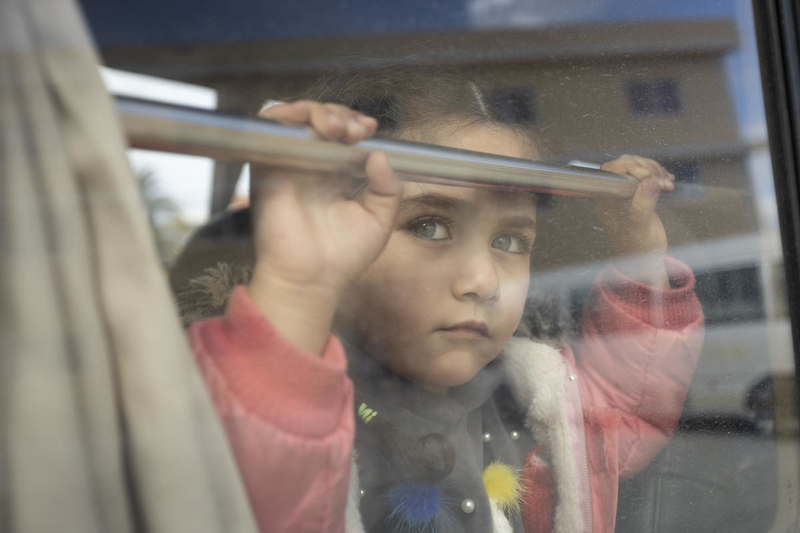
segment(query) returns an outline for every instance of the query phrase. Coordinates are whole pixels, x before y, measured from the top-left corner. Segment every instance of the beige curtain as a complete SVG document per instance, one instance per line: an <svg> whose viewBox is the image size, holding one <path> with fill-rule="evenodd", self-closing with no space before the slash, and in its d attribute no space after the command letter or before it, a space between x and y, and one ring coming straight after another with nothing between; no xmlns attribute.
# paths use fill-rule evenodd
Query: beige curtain
<svg viewBox="0 0 800 533"><path fill-rule="evenodd" d="M74 0L0 0L0 295L0 531L27 532L248 532L256 530L233 460L178 323L124 151L125 145L112 104L97 73L98 60Z"/></svg>

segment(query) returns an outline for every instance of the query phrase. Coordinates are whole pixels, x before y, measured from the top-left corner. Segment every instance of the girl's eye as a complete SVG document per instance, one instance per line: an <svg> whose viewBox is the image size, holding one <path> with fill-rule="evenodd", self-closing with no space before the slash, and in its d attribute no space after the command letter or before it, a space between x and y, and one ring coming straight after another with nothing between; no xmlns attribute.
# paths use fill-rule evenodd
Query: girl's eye
<svg viewBox="0 0 800 533"><path fill-rule="evenodd" d="M529 248L528 244L524 242L521 237L508 234L503 234L494 238L491 244L492 247L508 253L522 254L526 252Z"/></svg>
<svg viewBox="0 0 800 533"><path fill-rule="evenodd" d="M450 237L449 229L444 221L431 217L426 217L415 220L407 226L416 236L430 240L442 240Z"/></svg>

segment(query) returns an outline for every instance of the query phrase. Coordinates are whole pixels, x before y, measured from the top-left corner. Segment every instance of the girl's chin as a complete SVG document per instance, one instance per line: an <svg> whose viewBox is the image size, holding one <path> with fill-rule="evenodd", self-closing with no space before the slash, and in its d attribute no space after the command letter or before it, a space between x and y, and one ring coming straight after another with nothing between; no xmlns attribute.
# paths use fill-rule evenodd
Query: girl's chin
<svg viewBox="0 0 800 533"><path fill-rule="evenodd" d="M477 360L475 355L471 354L466 356L454 357L448 357L448 361L444 361L440 360L436 368L433 368L424 375L413 380L427 389L446 389L459 386L468 382L478 374L493 358Z"/></svg>
<svg viewBox="0 0 800 533"><path fill-rule="evenodd" d="M395 359L390 356L379 359L395 373L419 385L427 390L444 390L462 385L468 382L495 358L498 354L481 353L475 350L451 349L442 351L419 349L412 352L420 356L410 360Z"/></svg>

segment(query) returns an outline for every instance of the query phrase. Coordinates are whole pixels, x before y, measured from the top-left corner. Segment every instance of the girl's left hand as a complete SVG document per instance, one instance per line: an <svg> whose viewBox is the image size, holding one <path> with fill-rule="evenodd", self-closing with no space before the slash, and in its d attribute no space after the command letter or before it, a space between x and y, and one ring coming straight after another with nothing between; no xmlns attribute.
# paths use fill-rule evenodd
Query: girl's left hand
<svg viewBox="0 0 800 533"><path fill-rule="evenodd" d="M616 256L638 256L639 260L633 272L625 272L635 279L657 286L668 287L663 259L668 245L663 223L655 212L660 193L673 191L675 177L656 161L638 156L625 155L602 165L601 169L634 179L640 182L635 194L631 200L605 200L597 202L596 212L613 252Z"/></svg>

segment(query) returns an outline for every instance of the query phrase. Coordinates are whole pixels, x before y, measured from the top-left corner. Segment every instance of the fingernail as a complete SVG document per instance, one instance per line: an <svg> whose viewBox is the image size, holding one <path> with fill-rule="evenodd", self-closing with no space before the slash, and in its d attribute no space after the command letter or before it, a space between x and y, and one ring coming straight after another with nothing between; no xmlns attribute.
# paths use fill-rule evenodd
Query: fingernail
<svg viewBox="0 0 800 533"><path fill-rule="evenodd" d="M283 105L284 103L280 101L272 100L266 100L262 105L258 113L259 115L265 112L271 108L279 105Z"/></svg>
<svg viewBox="0 0 800 533"><path fill-rule="evenodd" d="M371 117L362 116L359 120L362 125L367 129L372 128L377 128L378 126L378 122L375 118Z"/></svg>
<svg viewBox="0 0 800 533"><path fill-rule="evenodd" d="M350 118L349 125L352 133L357 133L355 134L363 135L366 131L365 127L359 120Z"/></svg>

